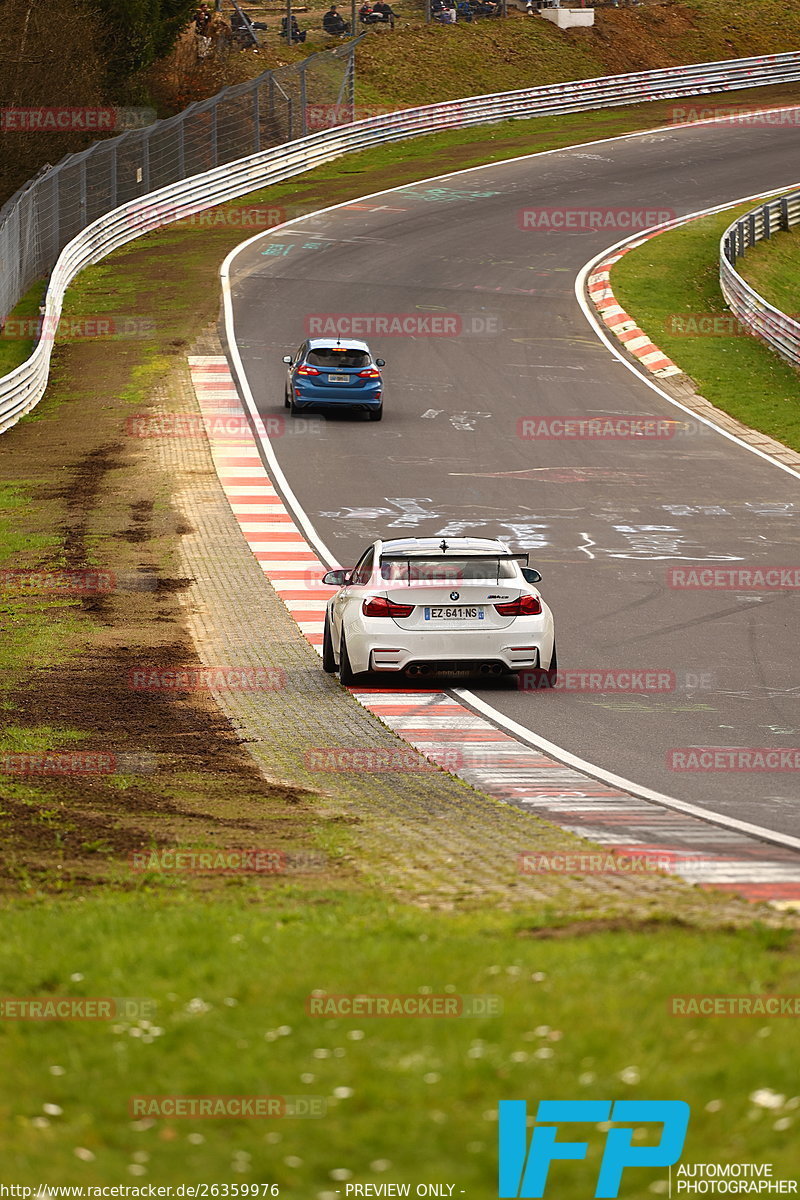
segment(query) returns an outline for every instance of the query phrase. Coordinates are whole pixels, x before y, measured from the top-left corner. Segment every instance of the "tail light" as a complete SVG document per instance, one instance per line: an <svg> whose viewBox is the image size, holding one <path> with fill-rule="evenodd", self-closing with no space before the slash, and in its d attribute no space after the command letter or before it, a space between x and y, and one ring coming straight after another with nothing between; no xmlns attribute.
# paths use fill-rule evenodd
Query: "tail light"
<svg viewBox="0 0 800 1200"><path fill-rule="evenodd" d="M533 615L540 614L542 610L541 602L537 597L529 595L522 595L512 602L494 605L497 612L502 615L512 616L525 615Z"/></svg>
<svg viewBox="0 0 800 1200"><path fill-rule="evenodd" d="M311 366L303 365L297 368L296 374L303 376L318 376L321 372L317 369Z"/></svg>
<svg viewBox="0 0 800 1200"><path fill-rule="evenodd" d="M377 596L364 601L362 605L362 611L365 616L393 618L402 618L410 616L413 611L414 605L400 604L392 601L385 597Z"/></svg>
<svg viewBox="0 0 800 1200"><path fill-rule="evenodd" d="M381 377L378 369L372 367L358 372L358 378L367 378L376 379Z"/></svg>

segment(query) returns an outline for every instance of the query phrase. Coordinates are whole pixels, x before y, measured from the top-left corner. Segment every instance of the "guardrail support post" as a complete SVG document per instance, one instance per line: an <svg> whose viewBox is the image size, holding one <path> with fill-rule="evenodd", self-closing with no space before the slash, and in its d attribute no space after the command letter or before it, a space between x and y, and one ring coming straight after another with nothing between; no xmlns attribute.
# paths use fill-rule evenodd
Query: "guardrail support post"
<svg viewBox="0 0 800 1200"><path fill-rule="evenodd" d="M779 201L780 213L780 228L784 231L789 231L790 227L788 198L782 196Z"/></svg>
<svg viewBox="0 0 800 1200"><path fill-rule="evenodd" d="M762 213L762 236L764 240L770 240L771 236L771 208L768 202L763 206Z"/></svg>
<svg viewBox="0 0 800 1200"><path fill-rule="evenodd" d="M755 213L750 213L748 217L748 244L751 248L757 244L756 229L756 218Z"/></svg>

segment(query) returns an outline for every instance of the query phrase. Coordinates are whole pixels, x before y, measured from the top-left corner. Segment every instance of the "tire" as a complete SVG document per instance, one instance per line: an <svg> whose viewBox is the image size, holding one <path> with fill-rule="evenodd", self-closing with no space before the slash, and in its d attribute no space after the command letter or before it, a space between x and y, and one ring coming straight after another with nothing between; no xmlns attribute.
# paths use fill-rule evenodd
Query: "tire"
<svg viewBox="0 0 800 1200"><path fill-rule="evenodd" d="M336 674L337 667L334 656L332 638L328 614L326 613L324 625L322 652L322 666L324 671L329 674Z"/></svg>
<svg viewBox="0 0 800 1200"><path fill-rule="evenodd" d="M293 418L299 416L301 411L299 407L295 404L292 398L289 402L290 414Z"/></svg>
<svg viewBox="0 0 800 1200"><path fill-rule="evenodd" d="M285 392L284 399L284 407L289 408L290 406L290 401L288 393Z"/></svg>
<svg viewBox="0 0 800 1200"><path fill-rule="evenodd" d="M368 410L368 417L370 421L378 421L382 420L383 412L383 408L382 404L379 408L372 410Z"/></svg>
<svg viewBox="0 0 800 1200"><path fill-rule="evenodd" d="M342 634L340 649L339 665L338 670L340 683L344 686L348 686L354 683L356 678L351 666L348 653L344 634Z"/></svg>

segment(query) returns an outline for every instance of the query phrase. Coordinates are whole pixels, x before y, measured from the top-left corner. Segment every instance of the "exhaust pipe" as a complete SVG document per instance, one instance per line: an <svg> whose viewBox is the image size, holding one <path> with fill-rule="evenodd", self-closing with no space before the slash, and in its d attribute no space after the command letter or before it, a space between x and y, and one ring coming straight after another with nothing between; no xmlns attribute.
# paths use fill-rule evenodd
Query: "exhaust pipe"
<svg viewBox="0 0 800 1200"><path fill-rule="evenodd" d="M431 668L425 664L413 664L407 667L405 673L409 676L423 676L431 673Z"/></svg>
<svg viewBox="0 0 800 1200"><path fill-rule="evenodd" d="M480 665L479 670L480 674L485 675L498 676L502 674L502 668L500 664L494 663L485 663Z"/></svg>

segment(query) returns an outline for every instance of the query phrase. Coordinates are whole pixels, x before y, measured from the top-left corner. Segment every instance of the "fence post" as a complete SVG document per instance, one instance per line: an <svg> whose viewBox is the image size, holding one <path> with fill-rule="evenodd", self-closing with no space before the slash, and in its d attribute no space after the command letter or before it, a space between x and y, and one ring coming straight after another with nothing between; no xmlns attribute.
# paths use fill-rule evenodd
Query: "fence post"
<svg viewBox="0 0 800 1200"><path fill-rule="evenodd" d="M287 97L288 140L291 141L294 136L293 105L292 97Z"/></svg>
<svg viewBox="0 0 800 1200"><path fill-rule="evenodd" d="M253 110L254 132L254 150L257 154L261 149L261 134L260 111L260 86L257 82L253 89Z"/></svg>
<svg viewBox="0 0 800 1200"><path fill-rule="evenodd" d="M300 126L301 132L300 136L305 137L308 131L307 126L307 101L306 68L302 64L299 71L300 77L300 104L301 108L300 119Z"/></svg>
<svg viewBox="0 0 800 1200"><path fill-rule="evenodd" d="M118 206L118 148L116 143L112 143L110 166L110 177L111 207L114 208Z"/></svg>
<svg viewBox="0 0 800 1200"><path fill-rule="evenodd" d="M143 193L147 193L151 190L150 181L150 144L149 133L146 129L142 134L142 177Z"/></svg>
<svg viewBox="0 0 800 1200"><path fill-rule="evenodd" d="M354 79L355 71L355 44L352 44L349 49L344 84L344 91L350 123L355 120L355 83Z"/></svg>
<svg viewBox="0 0 800 1200"><path fill-rule="evenodd" d="M217 111L216 103L211 109L210 147L212 164L212 168L218 167L218 134Z"/></svg>
<svg viewBox="0 0 800 1200"><path fill-rule="evenodd" d="M48 250L48 257L53 264L56 260L61 248L60 225L60 180L61 172L58 168L52 171L51 198L51 219L52 245Z"/></svg>
<svg viewBox="0 0 800 1200"><path fill-rule="evenodd" d="M757 244L756 231L756 218L755 213L750 213L748 216L748 244L751 248Z"/></svg>
<svg viewBox="0 0 800 1200"><path fill-rule="evenodd" d="M84 157L81 161L80 165L79 182L80 223L80 229L84 228L87 223L87 185L86 158Z"/></svg>
<svg viewBox="0 0 800 1200"><path fill-rule="evenodd" d="M790 227L789 216L788 197L782 197L779 199L780 213L780 228L784 231L789 231Z"/></svg>
<svg viewBox="0 0 800 1200"><path fill-rule="evenodd" d="M769 240L771 237L771 209L769 203L767 203L763 206L762 213L762 236L764 240Z"/></svg>

